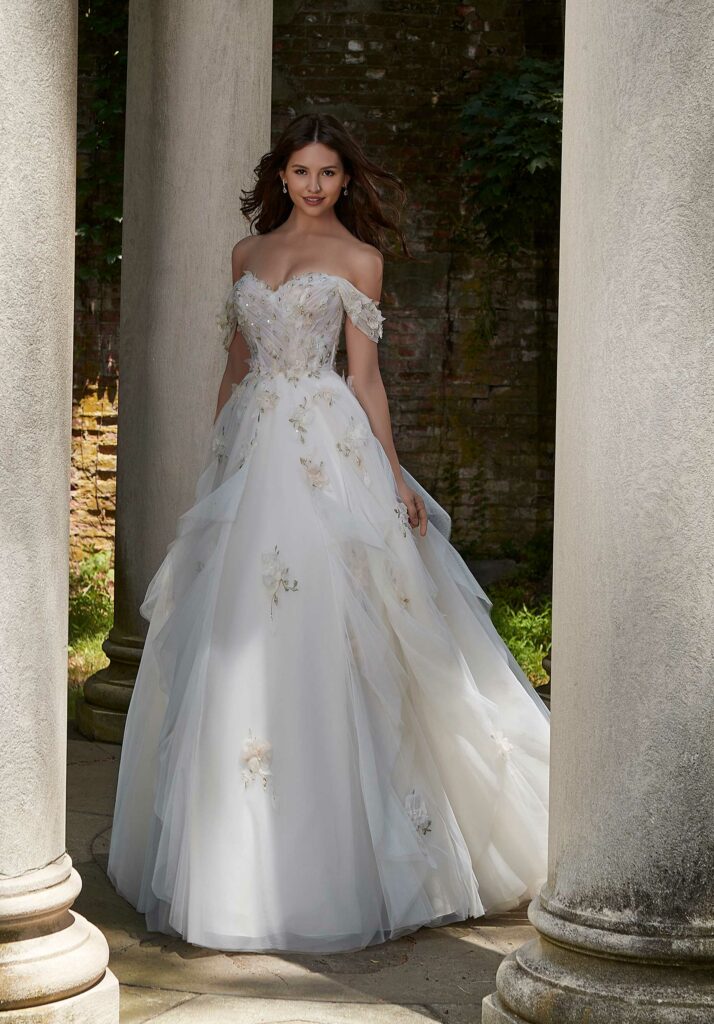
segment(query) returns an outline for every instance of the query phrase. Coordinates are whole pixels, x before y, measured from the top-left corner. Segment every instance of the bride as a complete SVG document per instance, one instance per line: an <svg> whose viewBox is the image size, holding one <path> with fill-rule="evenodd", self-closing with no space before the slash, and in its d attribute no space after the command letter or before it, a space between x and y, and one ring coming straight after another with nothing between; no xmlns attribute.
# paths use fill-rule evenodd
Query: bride
<svg viewBox="0 0 714 1024"><path fill-rule="evenodd" d="M322 114L297 116L258 165L254 184L241 206L255 231L232 249L232 282L221 321L228 358L194 503L183 515L139 610L149 626L125 728L108 865L111 883L146 919L147 927L211 949L327 952L358 949L411 931L512 908L536 893L546 872L549 713L491 623L489 599L449 541L451 518L397 459L378 360L384 317L379 308L386 233L393 232L409 255L394 210L379 196L378 184L404 195L400 180L372 162L337 118ZM348 378L334 371L335 352L344 326Z"/></svg>

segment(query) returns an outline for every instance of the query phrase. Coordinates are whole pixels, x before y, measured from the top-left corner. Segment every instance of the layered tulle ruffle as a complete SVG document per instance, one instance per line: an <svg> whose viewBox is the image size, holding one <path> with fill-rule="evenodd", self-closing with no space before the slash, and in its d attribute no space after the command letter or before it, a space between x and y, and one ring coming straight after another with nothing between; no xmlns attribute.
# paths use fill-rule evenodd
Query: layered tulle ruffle
<svg viewBox="0 0 714 1024"><path fill-rule="evenodd" d="M544 707L490 622L490 601L449 541L450 517L408 472L403 475L426 501L430 522L424 538L409 528L388 461L354 393L332 369L298 379L250 372L219 413L192 506L179 519L177 533L148 588L141 610L150 625L126 726L109 861L109 876L120 893L146 915L148 928L182 935L191 943L218 948L328 951L358 948L417 928L511 907L536 892L546 873L548 721Z"/></svg>

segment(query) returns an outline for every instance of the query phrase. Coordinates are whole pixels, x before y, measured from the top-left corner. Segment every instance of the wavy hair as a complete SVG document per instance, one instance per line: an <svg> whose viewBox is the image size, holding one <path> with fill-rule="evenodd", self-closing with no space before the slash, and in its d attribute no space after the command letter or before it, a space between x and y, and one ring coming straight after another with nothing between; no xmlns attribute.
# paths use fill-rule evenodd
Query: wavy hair
<svg viewBox="0 0 714 1024"><path fill-rule="evenodd" d="M241 211L249 221L251 233L265 234L282 224L290 214L293 204L288 193L283 193L278 171L285 169L292 153L312 142L319 142L337 152L350 179L347 196L341 191L334 208L337 218L358 239L374 246L384 255L413 258L399 222L401 211L406 201L406 191L401 179L369 159L355 138L335 116L327 113L307 113L295 117L283 130L272 149L263 156L254 170L256 180L252 190L242 190ZM390 235L395 237L402 251L396 251L389 243ZM388 198L382 198L379 187L387 190Z"/></svg>

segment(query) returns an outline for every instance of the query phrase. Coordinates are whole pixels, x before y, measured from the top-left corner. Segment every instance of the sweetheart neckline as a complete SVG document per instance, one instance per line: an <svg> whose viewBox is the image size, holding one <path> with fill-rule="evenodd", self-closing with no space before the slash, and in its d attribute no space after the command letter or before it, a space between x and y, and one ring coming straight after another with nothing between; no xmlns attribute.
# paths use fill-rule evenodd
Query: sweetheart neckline
<svg viewBox="0 0 714 1024"><path fill-rule="evenodd" d="M280 284L277 288L273 288L260 277L250 270L246 268L233 285L233 290L247 274L267 290L270 294L277 294L286 286L291 283L306 277L319 276L341 281L346 283L366 299L378 306L378 302L365 294L346 278L342 276L320 271L306 271L293 275Z"/></svg>

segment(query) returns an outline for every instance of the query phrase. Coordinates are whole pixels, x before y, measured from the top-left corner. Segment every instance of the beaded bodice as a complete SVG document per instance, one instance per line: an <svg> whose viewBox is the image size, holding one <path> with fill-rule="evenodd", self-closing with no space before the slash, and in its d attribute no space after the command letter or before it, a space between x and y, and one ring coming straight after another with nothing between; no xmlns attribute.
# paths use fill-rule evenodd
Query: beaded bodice
<svg viewBox="0 0 714 1024"><path fill-rule="evenodd" d="M223 347L229 348L237 326L245 339L251 354L250 369L263 373L283 373L295 377L318 372L332 367L345 312L356 326L376 343L381 337L384 318L375 301L363 293L345 278L321 272L307 272L290 278L274 290L250 271L245 271L233 285L226 301L224 313L219 322L224 332Z"/></svg>

